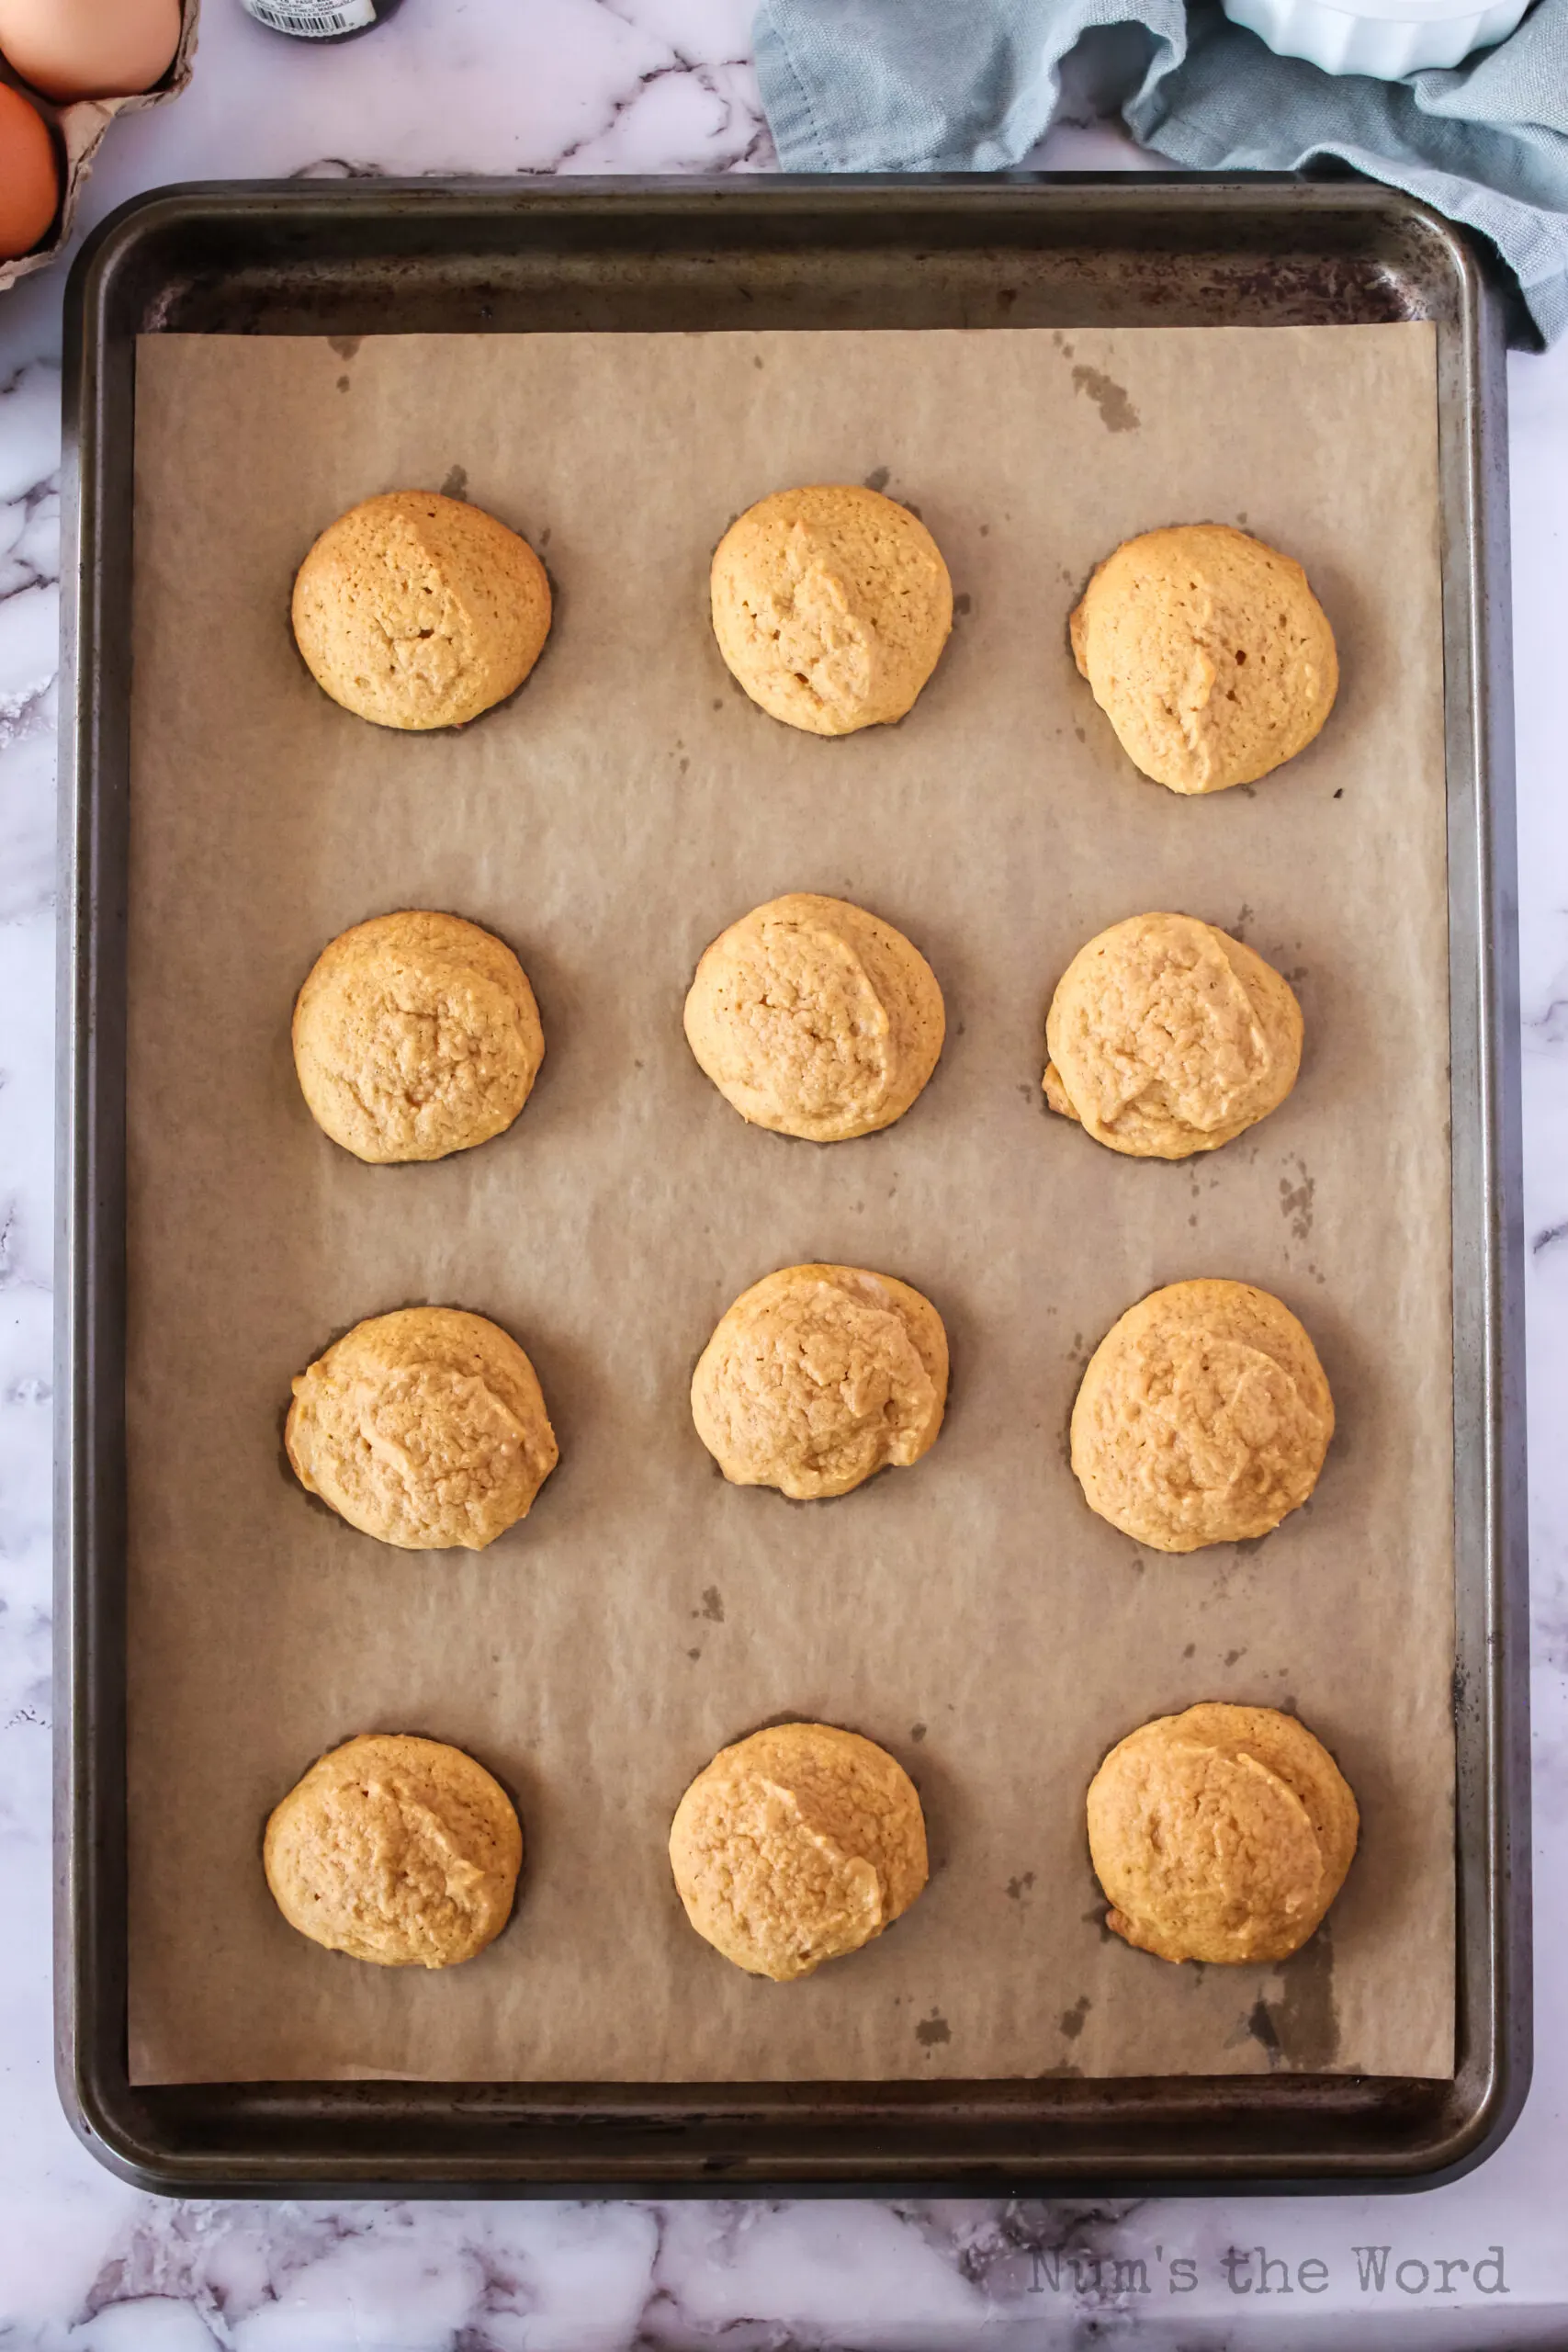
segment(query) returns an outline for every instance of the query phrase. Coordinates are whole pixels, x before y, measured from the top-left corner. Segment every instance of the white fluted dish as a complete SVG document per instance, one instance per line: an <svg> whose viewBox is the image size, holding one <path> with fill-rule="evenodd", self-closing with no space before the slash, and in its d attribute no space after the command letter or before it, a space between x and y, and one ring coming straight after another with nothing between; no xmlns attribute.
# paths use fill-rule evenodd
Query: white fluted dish
<svg viewBox="0 0 1568 2352"><path fill-rule="evenodd" d="M1421 69L1454 67L1475 50L1497 44L1517 27L1530 0L1495 0L1481 7L1472 0L1364 0L1354 9L1331 5L1331 0L1222 0L1227 16L1256 32L1278 54L1302 58L1334 74L1359 74L1392 81Z"/></svg>

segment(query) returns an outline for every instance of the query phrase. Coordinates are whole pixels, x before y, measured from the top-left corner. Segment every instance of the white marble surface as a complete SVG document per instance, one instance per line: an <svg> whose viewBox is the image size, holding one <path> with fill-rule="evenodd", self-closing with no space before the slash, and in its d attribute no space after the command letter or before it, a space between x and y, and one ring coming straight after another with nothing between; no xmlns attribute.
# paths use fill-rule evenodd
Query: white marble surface
<svg viewBox="0 0 1568 2352"><path fill-rule="evenodd" d="M72 2140L56 2104L51 2072L49 1718L52 839L60 272L0 300L0 2347L161 2352L609 2352L620 2346L1052 2346L1137 2339L1195 2352L1227 2345L1450 2347L1568 2343L1568 2237L1561 2220L1568 2132L1568 1455L1557 1430L1568 1404L1568 821L1559 680L1568 558L1568 353L1511 363L1534 1536L1538 2015L1535 2086L1514 2137L1485 2167L1453 2188L1413 2198L1175 2202L1118 2210L963 2203L176 2205L143 2199L98 2170ZM209 0L195 86L176 107L122 122L89 192L88 222L141 187L184 177L344 171L681 171L766 169L772 156L747 56L750 0L415 0L371 40L321 52L262 34L227 0ZM1111 132L1064 130L1047 144L1048 165L1136 164ZM1358 2279L1363 2246L1391 2247L1382 2291ZM1262 2246L1292 2266L1288 2297L1280 2274L1225 2257ZM1472 2267L1500 2246L1504 2269Z"/></svg>

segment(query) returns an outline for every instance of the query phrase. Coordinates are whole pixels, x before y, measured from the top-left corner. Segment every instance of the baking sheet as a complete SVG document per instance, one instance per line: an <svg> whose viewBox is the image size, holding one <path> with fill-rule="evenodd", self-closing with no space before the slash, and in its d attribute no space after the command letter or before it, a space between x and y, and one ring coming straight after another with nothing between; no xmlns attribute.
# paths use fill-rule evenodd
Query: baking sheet
<svg viewBox="0 0 1568 2352"><path fill-rule="evenodd" d="M1453 2067L1451 1447L1444 799L1433 334L1416 325L1335 329L142 340L138 359L129 1152L130 2060L137 2082L344 2077L697 2081L1332 2070L1443 2076ZM1294 1706L1335 1750L1362 1804L1363 1849L1324 1935L1280 1970L1170 1969L1107 1938L1082 1831L1082 1791L1107 1746L1147 1715L1216 1696ZM1303 1315L1334 1385L1339 1429L1314 1500L1265 1543L1174 1558L1144 1553L1087 1511L1066 1463L1066 1425L1081 1364L1114 1316L1155 1284L1201 1272L1262 1282ZM1342 694L1320 743L1265 785L1185 802L1134 775L1070 665L1064 619L1091 563L1137 528L1198 516L1239 522L1303 560L1339 636ZM528 1521L479 1557L397 1554L306 1499L282 1464L288 1377L359 1317L423 1299L471 1306L515 1331L537 1365L564 1455ZM681 1789L719 1745L783 1714L851 1724L901 1758L928 1809L933 1881L908 1918L861 1955L788 1988L745 1979L691 1935L669 1880L663 1838ZM433 1168L365 1169L314 1130L292 1080L291 998L321 944L361 916L412 903L460 910L512 941L536 988L549 1050L535 1096L510 1136ZM1293 979L1307 1019L1302 1081L1270 1121L1213 1158L1166 1167L1122 1160L1043 1109L1043 1017L1055 977L1093 931L1154 906L1189 910L1241 933ZM701 947L746 907L795 888L853 897L907 930L942 980L950 1039L927 1094L884 1135L825 1149L746 1129L691 1061L679 1007ZM470 496L529 534L558 586L553 640L522 694L459 736L399 737L338 711L299 667L286 624L290 575L317 529L372 490L420 483ZM771 723L728 680L704 618L707 553L735 511L782 483L868 477L919 508L951 563L960 615L938 675L905 724L828 744ZM486 1956L446 1975L363 1969L298 1939L271 1906L258 1864L264 1814L320 1750L363 1728L414 1729L471 1747L519 1796L529 1849L519 1913ZM927 1462L827 1505L726 1487L690 1427L688 1375L718 1314L763 1271L816 1257L895 1272L939 1305L954 1352L950 1419Z"/></svg>

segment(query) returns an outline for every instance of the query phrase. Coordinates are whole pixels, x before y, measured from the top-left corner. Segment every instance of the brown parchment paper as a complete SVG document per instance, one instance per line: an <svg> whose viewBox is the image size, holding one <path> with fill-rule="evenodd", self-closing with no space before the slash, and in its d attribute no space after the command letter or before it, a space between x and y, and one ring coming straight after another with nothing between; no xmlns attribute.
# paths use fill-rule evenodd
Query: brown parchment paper
<svg viewBox="0 0 1568 2352"><path fill-rule="evenodd" d="M130 1068L130 2050L137 2080L383 2075L548 2079L892 2078L1324 2068L1440 2076L1452 2069L1450 1364L1444 803L1432 334L1401 325L1331 330L144 341L139 349ZM1107 1938L1082 1828L1084 1787L1108 1746L1146 1716L1213 1696L1295 1707L1340 1758L1363 1808L1363 1849L1324 1935L1280 1970L1170 1968ZM1118 1313L1156 1283L1202 1272L1261 1282L1303 1315L1331 1377L1340 1425L1315 1498L1263 1544L1174 1558L1141 1553L1085 1507L1066 1462L1065 1428L1084 1359ZM1201 516L1238 521L1303 559L1338 632L1344 686L1321 742L1263 786L1186 802L1135 775L1069 664L1064 624L1092 562L1140 527ZM401 1554L349 1531L293 1485L278 1441L290 1376L355 1319L416 1300L464 1304L517 1333L539 1370L563 1455L529 1521L481 1556ZM857 1726L908 1765L928 1809L934 1874L908 1918L861 1955L784 1989L745 1978L691 1934L668 1878L664 1836L681 1790L720 1744L789 1713ZM548 1051L536 1095L508 1137L433 1167L364 1168L313 1128L291 1073L289 1008L314 955L344 925L407 904L461 910L514 944L538 991ZM1069 956L1108 922L1154 907L1192 910L1240 933L1292 977L1307 1018L1302 1081L1277 1116L1220 1154L1168 1167L1117 1158L1043 1108L1043 1014ZM908 932L946 991L949 1044L928 1093L890 1132L825 1149L748 1129L695 1069L679 1016L700 949L740 911L786 888L849 895ZM402 484L455 489L528 533L558 584L553 639L524 692L463 733L400 737L344 714L310 682L288 633L290 575L316 531L361 495ZM906 724L825 743L771 722L728 682L705 621L708 552L734 513L779 484L867 478L919 507L951 562L960 615L939 673ZM322 1953L281 1922L258 1863L264 1815L325 1747L368 1727L417 1730L468 1747L517 1793L529 1847L520 1910L487 1955L446 1974L380 1971ZM690 1425L689 1373L719 1313L762 1272L810 1258L895 1272L937 1302L953 1346L950 1419L927 1462L830 1504L726 1487Z"/></svg>

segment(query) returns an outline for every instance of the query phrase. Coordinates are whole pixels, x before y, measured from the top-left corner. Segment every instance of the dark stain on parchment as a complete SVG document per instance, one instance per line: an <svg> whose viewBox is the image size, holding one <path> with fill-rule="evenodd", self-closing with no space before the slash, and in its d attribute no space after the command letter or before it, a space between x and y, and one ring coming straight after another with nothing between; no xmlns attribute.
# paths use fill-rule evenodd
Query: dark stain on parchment
<svg viewBox="0 0 1568 2352"><path fill-rule="evenodd" d="M1269 2054L1269 2066L1308 2073L1325 2072L1334 2067L1339 2052L1340 2029L1334 1992L1332 1936L1326 1923L1300 1952L1280 1966L1280 1992L1272 2002L1260 1996L1248 2018L1248 2030Z"/></svg>
<svg viewBox="0 0 1568 2352"><path fill-rule="evenodd" d="M945 2018L933 2007L930 2017L918 2022L915 2028L916 2038L921 2045L928 2048L949 2042L951 2039L951 2029Z"/></svg>
<svg viewBox="0 0 1568 2352"><path fill-rule="evenodd" d="M1271 2069L1278 2064L1280 2052L1280 2041L1274 2017L1264 1998L1259 1996L1248 2018L1248 2031L1265 2051Z"/></svg>
<svg viewBox="0 0 1568 2352"><path fill-rule="evenodd" d="M1087 394L1096 406L1108 431L1115 433L1137 429L1141 420L1124 388L1100 369L1080 363L1072 368L1072 379L1076 390Z"/></svg>
<svg viewBox="0 0 1568 2352"><path fill-rule="evenodd" d="M1299 1179L1293 1185L1288 1177L1281 1176L1279 1182L1281 1215L1289 1221L1295 1239L1305 1241L1313 1229L1315 1182L1299 1158L1295 1163Z"/></svg>

